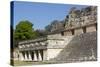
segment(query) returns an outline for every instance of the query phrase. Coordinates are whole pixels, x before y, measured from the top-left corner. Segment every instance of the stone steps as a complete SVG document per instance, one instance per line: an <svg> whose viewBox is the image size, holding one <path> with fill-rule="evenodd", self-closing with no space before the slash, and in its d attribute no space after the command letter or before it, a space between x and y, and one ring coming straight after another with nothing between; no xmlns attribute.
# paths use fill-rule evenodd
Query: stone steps
<svg viewBox="0 0 100 67"><path fill-rule="evenodd" d="M90 32L92 33L87 33L74 36L72 39L71 38L69 37L68 39L70 39L72 40L69 41L71 42L67 43L65 42L66 45L65 47L59 54L56 58L51 59L52 62L54 60L58 62L64 61L69 62L85 61L97 60L97 33L95 32ZM67 40L67 38L66 39L65 41Z"/></svg>

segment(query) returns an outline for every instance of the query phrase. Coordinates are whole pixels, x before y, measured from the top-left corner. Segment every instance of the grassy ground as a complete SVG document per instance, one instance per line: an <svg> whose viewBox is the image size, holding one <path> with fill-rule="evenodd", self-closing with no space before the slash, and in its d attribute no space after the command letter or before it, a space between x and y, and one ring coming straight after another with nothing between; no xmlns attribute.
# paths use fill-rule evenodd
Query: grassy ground
<svg viewBox="0 0 100 67"><path fill-rule="evenodd" d="M47 64L51 64L51 62L43 62L39 61L41 62L37 61L39 62L27 61L21 61L15 60L14 62L14 66L23 66L32 65L36 65Z"/></svg>
<svg viewBox="0 0 100 67"><path fill-rule="evenodd" d="M69 63L69 62L65 62L63 61L63 62L49 62L49 61L42 61L40 62L39 60L38 62L34 62L34 61L18 61L18 60L16 60L14 61L14 67L16 67L16 66L28 66L29 65L31 66L31 65L43 65L43 64L58 64L59 63L61 64L61 63ZM86 61L77 61L77 62L86 62ZM70 62L70 63L76 63L76 62ZM89 62L87 61L87 62Z"/></svg>

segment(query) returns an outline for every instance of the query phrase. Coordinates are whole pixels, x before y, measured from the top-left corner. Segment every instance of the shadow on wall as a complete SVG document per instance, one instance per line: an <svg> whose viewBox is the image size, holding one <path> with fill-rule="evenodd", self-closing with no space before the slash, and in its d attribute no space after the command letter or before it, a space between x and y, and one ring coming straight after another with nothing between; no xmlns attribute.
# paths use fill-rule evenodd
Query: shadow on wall
<svg viewBox="0 0 100 67"><path fill-rule="evenodd" d="M96 61L97 59L97 32L90 32L92 33L87 33L74 36L73 39L69 42L67 46L65 46L65 48L58 54L59 55L54 58L49 60L51 61L62 62L74 62L89 61Z"/></svg>

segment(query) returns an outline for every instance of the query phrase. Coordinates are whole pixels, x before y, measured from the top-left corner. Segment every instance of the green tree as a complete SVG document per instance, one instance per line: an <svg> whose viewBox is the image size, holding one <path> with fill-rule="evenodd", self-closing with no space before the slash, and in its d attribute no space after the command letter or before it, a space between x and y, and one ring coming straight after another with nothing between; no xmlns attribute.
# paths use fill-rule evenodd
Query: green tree
<svg viewBox="0 0 100 67"><path fill-rule="evenodd" d="M35 32L33 28L32 29L33 25L30 21L24 20L26 21L20 21L18 25L16 25L16 28L14 32L14 36L15 40L19 41L20 40L34 39L35 38L38 36L37 32Z"/></svg>

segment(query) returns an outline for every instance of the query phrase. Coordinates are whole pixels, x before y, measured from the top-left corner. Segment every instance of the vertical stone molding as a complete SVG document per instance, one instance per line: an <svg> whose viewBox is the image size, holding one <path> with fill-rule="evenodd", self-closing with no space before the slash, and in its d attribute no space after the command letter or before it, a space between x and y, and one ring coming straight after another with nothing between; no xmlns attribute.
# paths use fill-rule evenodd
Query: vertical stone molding
<svg viewBox="0 0 100 67"><path fill-rule="evenodd" d="M28 61L27 51L26 53L25 51L25 61Z"/></svg>
<svg viewBox="0 0 100 67"><path fill-rule="evenodd" d="M20 52L19 55L19 60L23 61L24 59L23 52Z"/></svg>
<svg viewBox="0 0 100 67"><path fill-rule="evenodd" d="M37 58L36 51L34 51L34 61L37 61Z"/></svg>
<svg viewBox="0 0 100 67"><path fill-rule="evenodd" d="M40 50L38 50L38 56L39 54L38 59L40 61L42 61L42 56L40 52Z"/></svg>
<svg viewBox="0 0 100 67"><path fill-rule="evenodd" d="M31 52L32 51L28 51L28 58L29 56L28 60L31 61L32 61Z"/></svg>

